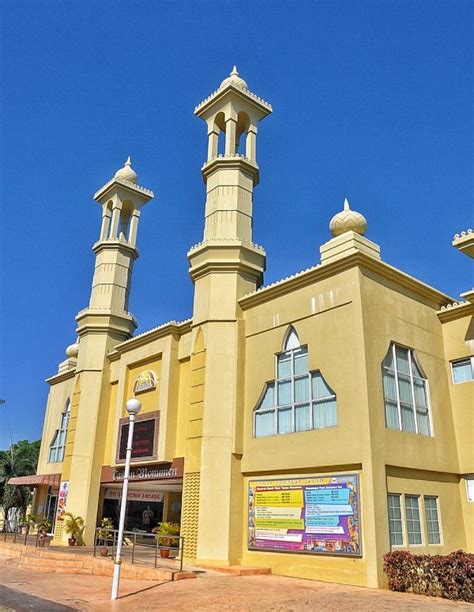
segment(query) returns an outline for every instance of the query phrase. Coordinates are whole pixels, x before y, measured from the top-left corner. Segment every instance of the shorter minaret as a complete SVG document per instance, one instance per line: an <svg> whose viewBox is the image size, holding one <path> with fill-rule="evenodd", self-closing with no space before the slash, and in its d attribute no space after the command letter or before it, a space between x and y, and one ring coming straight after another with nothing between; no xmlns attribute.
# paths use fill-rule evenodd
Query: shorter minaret
<svg viewBox="0 0 474 612"><path fill-rule="evenodd" d="M367 219L360 213L351 209L347 198L345 198L342 211L333 216L329 225L333 238L320 247L321 264L327 264L357 252L365 254L380 260L380 246L364 237L367 230Z"/></svg>
<svg viewBox="0 0 474 612"><path fill-rule="evenodd" d="M94 199L102 206L102 221L99 239L93 247L96 258L91 294L88 308L77 315L79 336L83 335L83 328L91 323L99 315L102 323L106 314L114 318L106 323L117 334L117 340L126 340L137 327L134 318L128 311L128 307L133 263L138 257L138 251L136 247L138 224L142 207L154 196L151 191L137 185L137 175L133 169L129 157L122 168L117 171L112 179L96 192Z"/></svg>
<svg viewBox="0 0 474 612"><path fill-rule="evenodd" d="M110 399L109 370L106 356L118 343L130 338L136 327L135 319L128 311L128 306L133 264L138 255L136 246L137 232L141 209L153 196L152 192L137 185L137 177L129 158L124 166L93 197L102 206L102 220L99 240L93 246L96 259L89 306L77 315L77 331L79 338L73 347L68 347L68 356L77 359L76 375L71 403L71 422L61 480L72 482L67 501L67 510L83 517L87 526L86 543L92 545L100 485L100 471L103 461L104 436ZM63 536L58 531L58 538Z"/></svg>

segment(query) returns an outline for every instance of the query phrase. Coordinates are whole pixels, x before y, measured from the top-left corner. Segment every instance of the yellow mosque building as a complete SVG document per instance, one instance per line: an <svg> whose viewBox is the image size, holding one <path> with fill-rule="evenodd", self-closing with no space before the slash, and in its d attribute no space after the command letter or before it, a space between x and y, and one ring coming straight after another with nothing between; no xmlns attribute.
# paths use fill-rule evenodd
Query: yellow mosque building
<svg viewBox="0 0 474 612"><path fill-rule="evenodd" d="M255 243L252 230L253 192L259 181L256 144L259 123L273 111L270 104L253 94L235 69L194 111L207 126L208 154L201 171L207 189L202 240L188 251L189 271L194 287L193 309L189 320L168 322L135 336L136 322L128 307L133 264L137 257L137 231L143 207L154 197L152 191L141 186L129 160L94 196L102 211L99 237L94 246L95 266L88 306L76 315L78 341L69 346L56 374L50 377L38 472L29 482L37 487L33 509L53 519L54 543L67 543L61 514L66 510L85 518L85 543L92 544L95 528L105 516L117 523L128 426L125 402L135 396L143 404L135 427L126 529L151 530L161 519L180 522L186 560L206 566L242 565L268 567L278 574L375 587L384 586L383 554L398 547L418 553L443 554L459 549L474 551L474 320L474 291L465 292L459 302L383 261L380 246L366 237L367 221L346 202L330 222L327 242L320 246L320 263L270 285L264 285L266 251ZM470 229L456 236L452 245L474 258L474 233Z"/></svg>

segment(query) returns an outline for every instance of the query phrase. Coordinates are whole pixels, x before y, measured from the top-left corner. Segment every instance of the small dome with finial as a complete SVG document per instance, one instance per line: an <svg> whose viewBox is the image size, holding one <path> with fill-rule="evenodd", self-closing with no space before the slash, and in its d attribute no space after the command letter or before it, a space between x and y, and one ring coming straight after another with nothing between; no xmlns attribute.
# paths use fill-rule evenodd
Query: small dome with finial
<svg viewBox="0 0 474 612"><path fill-rule="evenodd" d="M235 65L234 64L233 69L228 77L221 82L220 88L227 86L228 84L232 84L242 89L248 89L248 85L240 76Z"/></svg>
<svg viewBox="0 0 474 612"><path fill-rule="evenodd" d="M137 175L131 166L131 160L129 156L123 167L116 172L114 176L115 179L124 180L136 184L137 180Z"/></svg>
<svg viewBox="0 0 474 612"><path fill-rule="evenodd" d="M79 349L79 345L77 341L76 342L70 345L66 348L66 355L70 358L77 358Z"/></svg>
<svg viewBox="0 0 474 612"><path fill-rule="evenodd" d="M351 210L347 197L344 202L344 209L333 217L330 222L329 227L332 234L335 237L349 231L353 231L358 234L364 235L367 229L367 220L363 215L355 211Z"/></svg>

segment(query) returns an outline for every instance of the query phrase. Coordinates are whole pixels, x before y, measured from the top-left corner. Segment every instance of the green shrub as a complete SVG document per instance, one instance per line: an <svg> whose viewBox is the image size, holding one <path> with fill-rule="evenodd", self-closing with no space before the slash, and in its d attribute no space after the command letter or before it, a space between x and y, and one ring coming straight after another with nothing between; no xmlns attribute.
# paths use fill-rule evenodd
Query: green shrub
<svg viewBox="0 0 474 612"><path fill-rule="evenodd" d="M406 592L407 591L432 596L438 596L453 600L461 600L474 603L474 554L466 553L460 550L446 555L412 555L409 551L400 550L384 554L384 570L387 575L390 590Z"/></svg>

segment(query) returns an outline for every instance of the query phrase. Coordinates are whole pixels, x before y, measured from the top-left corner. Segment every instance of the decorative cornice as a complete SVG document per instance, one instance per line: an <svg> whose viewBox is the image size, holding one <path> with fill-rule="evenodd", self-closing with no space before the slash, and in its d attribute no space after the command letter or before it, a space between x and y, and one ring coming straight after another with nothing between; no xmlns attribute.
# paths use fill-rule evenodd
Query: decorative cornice
<svg viewBox="0 0 474 612"><path fill-rule="evenodd" d="M468 228L468 229L459 233L456 233L454 236L453 241L457 241L456 240L468 237L468 238L473 237L474 239L474 230L473 230L470 228Z"/></svg>
<svg viewBox="0 0 474 612"><path fill-rule="evenodd" d="M45 378L45 382L51 386L65 381L70 379L74 377L76 373L76 369L75 368L65 372L59 373L52 376L46 379Z"/></svg>
<svg viewBox="0 0 474 612"><path fill-rule="evenodd" d="M438 317L442 323L448 322L468 316L474 315L474 304L469 301L465 301L459 302L455 301L453 302L441 307L441 308L437 313Z"/></svg>
<svg viewBox="0 0 474 612"><path fill-rule="evenodd" d="M230 240L216 239L212 240L206 240L188 252L188 257L190 264L189 272L193 282L212 273L237 273L254 282L258 285L262 282L263 274L265 267L265 251L241 240L229 239Z"/></svg>
<svg viewBox="0 0 474 612"><path fill-rule="evenodd" d="M180 336L191 330L192 319L188 319L180 322L174 320L164 323L129 339L115 346L113 350L107 354L109 361L117 361L120 357L122 353L133 350L151 342L170 335L176 335Z"/></svg>
<svg viewBox="0 0 474 612"><path fill-rule="evenodd" d="M119 309L105 308L86 308L79 312L76 316L77 325L76 332L80 337L90 334L109 334L122 342L130 338L133 332L137 327L137 322L132 314Z"/></svg>
<svg viewBox="0 0 474 612"><path fill-rule="evenodd" d="M218 99L228 91L231 90L245 98L249 98L253 102L264 110L266 114L273 111L271 104L249 90L238 86L232 83L228 83L227 85L221 86L212 93L195 107L194 112L197 115L203 111L205 107L209 106L214 101Z"/></svg>
<svg viewBox="0 0 474 612"><path fill-rule="evenodd" d="M93 198L96 200L102 196L111 188L115 185L117 185L129 190L140 194L144 196L148 199L154 198L154 193L150 190L140 186L130 181L125 180L121 179L113 178L109 181L94 194Z"/></svg>
<svg viewBox="0 0 474 612"><path fill-rule="evenodd" d="M244 239L224 238L210 238L197 243L190 248L187 254L187 256L193 255L196 250L209 246L210 247L230 248L241 247L256 251L265 256L266 253L263 247L250 241Z"/></svg>
<svg viewBox="0 0 474 612"><path fill-rule="evenodd" d="M109 239L96 241L92 248L93 252L97 254L103 250L114 250L112 249L119 250L128 251L135 261L139 256L139 252L137 248L133 246L130 242L121 238L111 240Z"/></svg>
<svg viewBox="0 0 474 612"><path fill-rule="evenodd" d="M458 250L472 258L474 258L474 231L470 228L465 231L463 231L455 235L453 239L452 244Z"/></svg>
<svg viewBox="0 0 474 612"><path fill-rule="evenodd" d="M209 176L222 167L226 169L236 169L247 173L251 175L255 187L259 182L259 167L257 163L251 160L243 154L236 153L231 155L218 154L218 155L205 162L201 168L204 182L206 182Z"/></svg>
<svg viewBox="0 0 474 612"><path fill-rule="evenodd" d="M383 262L363 253L355 253L330 263L322 265L320 264L264 287L260 288L254 292L240 298L239 303L243 310L253 307L297 289L307 286L340 273L351 268L358 266L371 270L430 301L436 308L453 301L451 297L399 270Z"/></svg>
<svg viewBox="0 0 474 612"><path fill-rule="evenodd" d="M78 320L86 315L108 316L108 315L130 320L136 324L138 323L132 313L123 310L111 308L93 308L87 307L78 312L76 316L76 320Z"/></svg>

